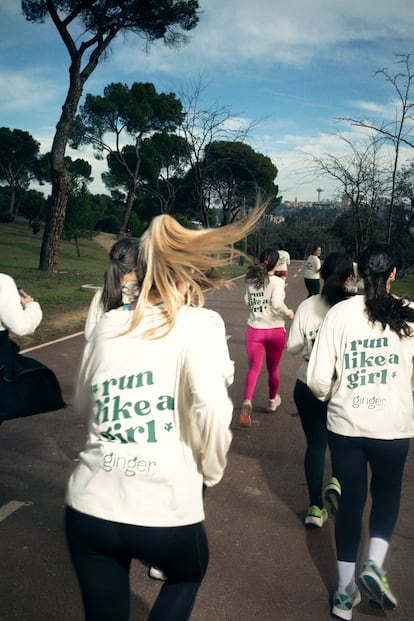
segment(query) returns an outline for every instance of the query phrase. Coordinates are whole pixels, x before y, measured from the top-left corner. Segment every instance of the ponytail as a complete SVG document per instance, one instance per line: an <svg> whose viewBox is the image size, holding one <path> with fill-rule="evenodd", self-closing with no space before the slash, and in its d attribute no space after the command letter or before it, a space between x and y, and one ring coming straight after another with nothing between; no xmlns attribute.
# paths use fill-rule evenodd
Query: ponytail
<svg viewBox="0 0 414 621"><path fill-rule="evenodd" d="M394 332L398 334L400 338L412 336L412 327L408 324L414 322L414 310L406 300L392 295L387 288L388 279L396 265L396 256L388 244L380 242L374 242L367 245L363 251L358 261L358 268L364 281L365 299L365 307L370 323L379 322L384 330L388 326Z"/></svg>
<svg viewBox="0 0 414 621"><path fill-rule="evenodd" d="M259 258L259 262L249 266L246 276L246 282L252 283L255 288L259 290L266 287L269 283L269 276L268 272L272 271L276 265L279 259L279 255L278 252L270 248L266 248L261 254Z"/></svg>
<svg viewBox="0 0 414 621"><path fill-rule="evenodd" d="M137 260L139 248L139 239L127 237L114 243L111 249L108 263L105 270L103 291L102 292L102 305L105 312L115 309L122 305L122 289L123 285L122 280L125 275L135 272L137 264Z"/></svg>
<svg viewBox="0 0 414 621"><path fill-rule="evenodd" d="M331 252L326 258L320 269L320 275L324 282L324 285L321 292L321 297L330 308L342 300L349 298L351 294L345 290L345 284L347 280L353 273L352 259L345 252Z"/></svg>

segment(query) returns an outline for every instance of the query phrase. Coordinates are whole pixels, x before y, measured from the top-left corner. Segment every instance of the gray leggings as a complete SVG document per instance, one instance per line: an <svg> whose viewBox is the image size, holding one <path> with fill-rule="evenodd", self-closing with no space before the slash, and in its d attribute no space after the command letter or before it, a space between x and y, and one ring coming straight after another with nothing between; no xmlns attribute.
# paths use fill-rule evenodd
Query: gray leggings
<svg viewBox="0 0 414 621"><path fill-rule="evenodd" d="M409 439L383 440L368 438L343 436L328 432L328 439L334 471L340 482L342 493L335 524L337 559L343 561L356 562L361 535L363 513L368 493L368 464L371 472L370 494L373 500L369 518L369 535L390 541L399 512L403 472L409 447Z"/></svg>

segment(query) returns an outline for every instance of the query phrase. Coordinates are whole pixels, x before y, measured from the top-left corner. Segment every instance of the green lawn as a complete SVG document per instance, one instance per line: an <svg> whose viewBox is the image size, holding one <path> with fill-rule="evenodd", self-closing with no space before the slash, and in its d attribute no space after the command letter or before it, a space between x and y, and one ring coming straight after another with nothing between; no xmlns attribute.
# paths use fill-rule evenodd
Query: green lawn
<svg viewBox="0 0 414 621"><path fill-rule="evenodd" d="M21 219L14 223L8 224L0 223L0 272L10 274L19 286L39 300L44 316L40 325L33 335L26 337L12 337L23 348L42 343L83 330L88 307L93 295L93 290L83 290L82 285L101 285L109 251L94 240L80 240L80 257L77 256L75 243L62 240L59 255L59 272L49 276L38 269L42 235L42 231L34 236L26 220ZM226 267L226 275L231 278L245 272L247 267L236 264Z"/></svg>
<svg viewBox="0 0 414 621"><path fill-rule="evenodd" d="M25 219L11 224L0 223L0 272L6 273L12 276L17 284L39 300L44 314L43 322L32 336L26 337L14 338L22 348L49 341L82 330L93 291L82 289L85 284L101 285L109 251L94 240L80 240L80 257L77 256L75 244L71 242L61 241L58 273L49 276L38 269L42 232L34 235ZM393 293L414 299L414 275L410 275L393 283ZM247 265L241 266L236 262L226 269L226 275L230 278L246 273Z"/></svg>
<svg viewBox="0 0 414 621"><path fill-rule="evenodd" d="M44 342L78 331L82 330L93 291L83 290L82 286L88 284L101 284L108 254L106 249L93 240L80 240L80 257L77 256L75 244L67 241L61 241L59 257L59 272L50 276L38 270L42 233L33 234L26 221L22 220L12 224L0 223L0 271L11 275L19 286L38 299L45 317L33 336L14 338L22 347Z"/></svg>
<svg viewBox="0 0 414 621"><path fill-rule="evenodd" d="M414 300L414 274L410 274L401 279L398 279L392 283L392 292L400 296L409 298L410 300Z"/></svg>

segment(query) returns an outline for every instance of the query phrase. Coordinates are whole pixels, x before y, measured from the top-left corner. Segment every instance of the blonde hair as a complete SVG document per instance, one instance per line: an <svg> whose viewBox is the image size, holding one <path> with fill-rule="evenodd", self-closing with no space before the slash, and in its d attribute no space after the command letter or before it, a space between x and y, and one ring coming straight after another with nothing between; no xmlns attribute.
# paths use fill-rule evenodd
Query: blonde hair
<svg viewBox="0 0 414 621"><path fill-rule="evenodd" d="M249 215L233 223L215 229L193 230L185 228L169 215L161 215L154 218L150 226L141 238L137 266L138 284L140 291L129 332L138 326L144 315L146 307L152 304L150 298L157 294L162 300L160 324L144 333L146 337L159 338L167 334L174 326L178 312L182 306L202 306L204 302L203 289L228 285L227 281L216 272L215 268L229 264L235 255L244 255L241 251L231 248L232 244L245 237L255 229L269 202L258 203ZM181 283L184 291L180 290Z"/></svg>

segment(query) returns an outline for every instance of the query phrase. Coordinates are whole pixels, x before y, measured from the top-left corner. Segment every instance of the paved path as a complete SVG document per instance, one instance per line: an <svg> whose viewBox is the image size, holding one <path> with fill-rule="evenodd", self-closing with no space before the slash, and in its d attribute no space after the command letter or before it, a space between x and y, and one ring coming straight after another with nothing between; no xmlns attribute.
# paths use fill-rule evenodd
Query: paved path
<svg viewBox="0 0 414 621"><path fill-rule="evenodd" d="M243 279L238 279L233 289L207 293L206 305L219 311L226 323L231 354L236 363L236 378L231 393L235 405L232 446L225 476L220 485L208 491L206 502L206 525L210 540L211 560L191 621L326 621L330 619L329 597L335 586L336 576L332 517L322 530L306 530L303 525L307 496L303 470L304 439L293 401L292 395L299 359L284 353L281 364L281 406L275 414L267 413L266 377L263 370L255 392L253 423L251 429L238 429L238 421L246 363L244 339L247 310L243 304ZM85 439L85 423L70 405L63 411L5 423L0 432L0 621L83 621L78 589L64 542L62 523L64 487ZM414 621L414 595L412 587L414 574L414 463L412 450L407 465L400 515L387 562L391 584L400 600L400 607L388 616L395 621ZM56 370L69 404L83 345L83 335L78 335L32 351L28 354L47 363ZM132 597L131 621L144 621L160 584L149 580L143 567L135 562L131 573ZM294 309L306 294L299 263L293 263L288 282L287 301ZM371 621L384 615L364 600L354 613L354 621Z"/></svg>

